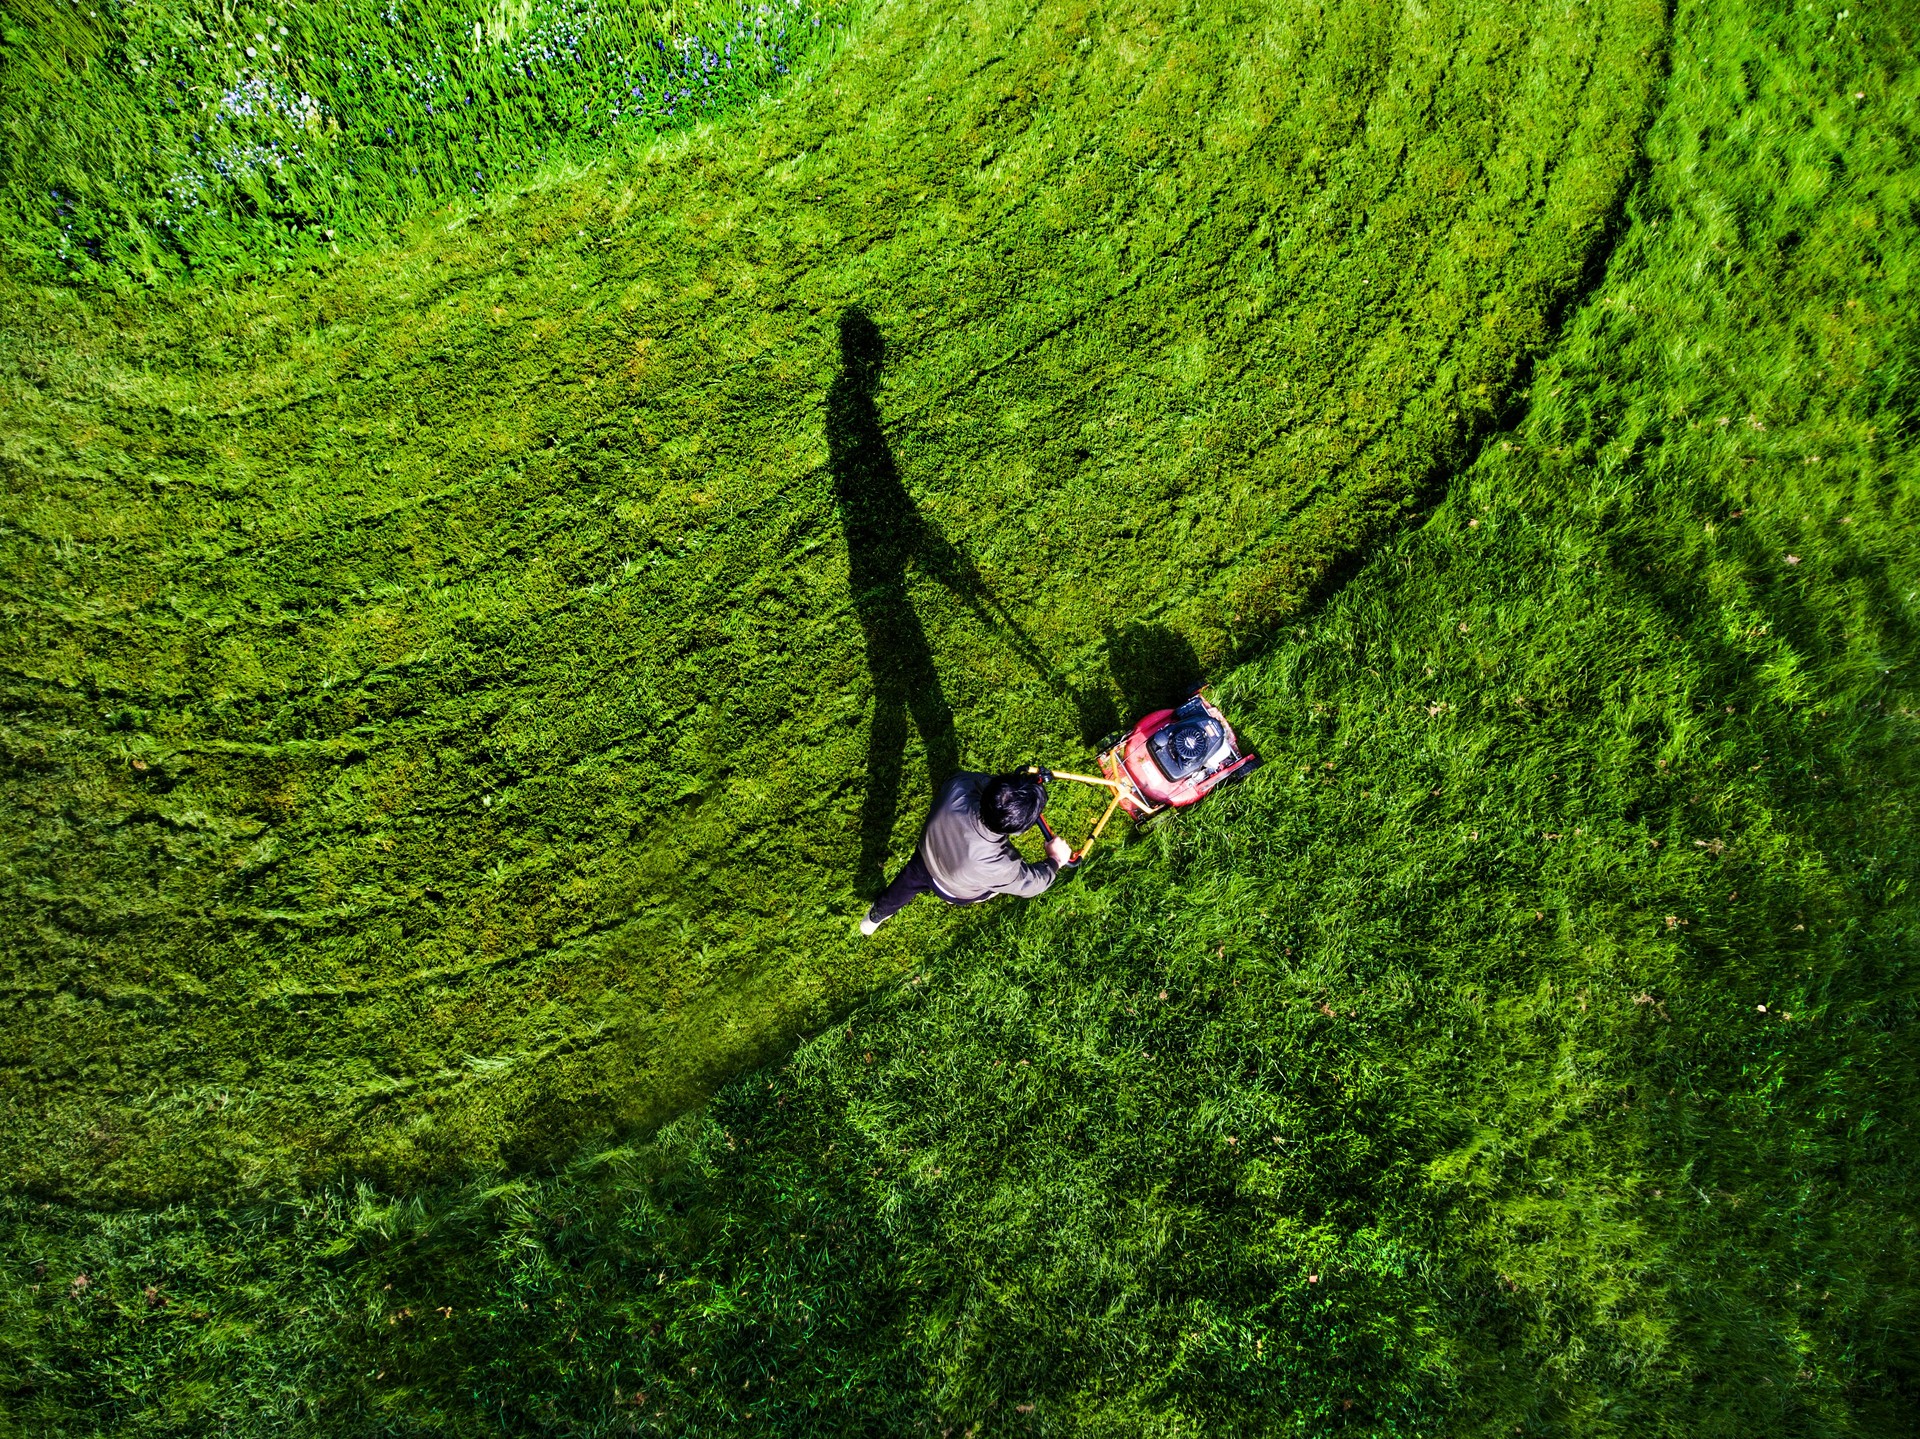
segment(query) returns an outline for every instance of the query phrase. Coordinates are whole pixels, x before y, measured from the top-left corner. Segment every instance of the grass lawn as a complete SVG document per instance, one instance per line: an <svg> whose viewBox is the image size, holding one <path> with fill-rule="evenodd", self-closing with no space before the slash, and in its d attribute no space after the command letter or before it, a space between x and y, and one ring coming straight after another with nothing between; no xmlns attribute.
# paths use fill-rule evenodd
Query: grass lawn
<svg viewBox="0 0 1920 1439"><path fill-rule="evenodd" d="M433 213L397 241L303 268L271 246L238 278L147 282L101 263L87 286L16 279L5 290L6 692L13 771L3 835L18 1011L8 1035L4 1166L44 1190L102 1201L283 1185L348 1169L394 1180L560 1153L576 1135L661 1120L900 970L900 950L857 943L859 900L911 846L932 769L1082 759L1166 655L1213 672L1264 641L1367 545L1392 532L1500 410L1599 247L1633 170L1667 40L1652 3L1234 6L888 5L761 107L645 145L616 141L588 172Z"/></svg>
<svg viewBox="0 0 1920 1439"><path fill-rule="evenodd" d="M547 551L530 545L446 597L375 594L377 559L397 572L451 536L597 535L587 428L550 430L561 457L283 544L280 569L233 538L113 622L182 678L115 731L61 664L140 674L131 652L60 639L215 516L276 521L241 485L136 502L111 474L81 482L82 444L131 455L131 353L79 301L33 289L42 329L13 332L16 941L23 1003L0 1292L0 1394L24 1434L1901 1435L1920 1406L1920 1162L1915 1161L1919 46L1911 17L1683 1L1647 52L1650 120L1602 272L1534 290L1483 404L1438 425L1441 363L1294 504L1281 469L1205 483L1209 446L1280 466L1308 448L1255 370L1347 285L1392 280L1424 295L1461 231L1421 264L1376 268L1358 239L1314 279L1272 291L1296 308L1203 352L1200 381L1099 369L1126 333L1175 353L1232 318L1243 272L1140 264L1131 298L1021 331L1049 302L1017 282L935 340L884 295L840 289L784 321L814 409L787 480L649 479L658 514L711 482L700 549L549 612L508 598L560 581ZM1105 708L1201 666L1267 762L1246 784L1092 862L1043 900L958 914L921 904L863 948L802 944L844 921L861 852L869 722L887 687L862 678L876 630L919 662L848 590L863 504L922 517L905 587L956 721L957 755L1065 760ZM652 822L568 891L559 867L624 802L614 763L657 711L595 696L711 675L712 696L807 694L762 735L768 767ZM539 919L600 883L684 907L677 1032L539 989L646 950L647 916L540 949ZM478 1050L464 1075L352 1109L336 1088L354 1030L386 1015L388 1046L611 1013L604 1051L583 1042L540 1066L542 1088ZM963 24L884 7L811 89L682 145L659 185L758 172L729 147L775 134L841 75L912 76ZM796 1047L725 1083L663 1131L415 1185L377 1181L514 1151L522 1129L571 1093L594 1094L594 1123L657 1112L674 1095L859 991ZM758 434L743 363L703 390L694 320L644 362L602 425L704 394L715 476L763 476L719 436ZM352 568L366 594L278 634L162 603ZM839 591L815 651L742 680L756 609L735 576ZM1472 347L1465 331L1354 308L1315 405L1423 343ZM406 967L463 935L522 935L524 957L397 999L357 977ZM200 1054L251 1068L232 1105L156 1110L130 1078ZM166 1021L36 977L170 953ZM1046 522L1169 473L1182 478L1136 520L1187 545L1112 544L1112 535ZM492 616L423 660L344 664L375 652L380 614L400 635L442 613ZM440 884L437 917L369 897L376 879L433 886L432 841L498 871ZM319 987L304 966L337 963L334 1006L234 1007L276 957L285 984ZM86 886L151 874L148 918L87 929ZM531 233L518 215L588 215L598 176L514 202L485 224ZM909 226L935 223L907 206L839 249L848 269L878 268ZM877 389L834 351L859 303L888 343ZM247 690L221 646L247 636L263 675L339 674L333 689ZM275 411L223 421L304 495ZM951 346L994 398L916 411ZM127 537L58 546L44 515L95 504ZM927 737L908 743L892 846L909 837ZM469 765L486 805L406 810ZM286 814L247 820L245 776L280 775ZM1119 225L1034 246L1063 275ZM617 246L539 252L551 275L617 263ZM974 233L1030 235L1060 183ZM855 779L815 809L779 809L834 763ZM1173 185L1189 217L1229 212L1239 190ZM242 739L298 714L360 716L347 728ZM1073 417L1126 413L1143 426L1100 449ZM296 892L341 914L274 921L260 896ZM720 906L699 896L780 855L778 874ZM1229 26L1167 23L1153 43L1227 45ZM422 349L486 318L414 311ZM230 388L236 398L271 369L138 382ZM53 416L102 413L57 459ZM596 1079L614 1053L644 1068L630 1091ZM896 726L917 734L926 698L897 687ZM473 220L447 241L483 287ZM227 673L232 699L189 696L185 677ZM1535 31L1485 30L1509 66ZM1047 457L1068 441L1089 453L1073 480ZM228 1180L188 1203L124 1202ZM255 291L222 292L228 337Z"/></svg>

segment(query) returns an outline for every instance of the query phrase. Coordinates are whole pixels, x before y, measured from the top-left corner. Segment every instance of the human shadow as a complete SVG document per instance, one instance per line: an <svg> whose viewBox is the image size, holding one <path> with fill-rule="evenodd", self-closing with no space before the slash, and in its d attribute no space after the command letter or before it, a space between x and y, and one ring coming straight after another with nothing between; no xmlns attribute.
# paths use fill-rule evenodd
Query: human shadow
<svg viewBox="0 0 1920 1439"><path fill-rule="evenodd" d="M958 733L923 625L914 609L906 584L910 565L945 544L918 511L901 478L881 424L875 394L885 356L885 340L875 322L859 307L850 307L839 318L841 368L829 391L825 416L829 466L846 542L852 604L863 634L874 694L856 888L877 892L899 803L910 718L926 749L930 780L936 791L958 768Z"/></svg>

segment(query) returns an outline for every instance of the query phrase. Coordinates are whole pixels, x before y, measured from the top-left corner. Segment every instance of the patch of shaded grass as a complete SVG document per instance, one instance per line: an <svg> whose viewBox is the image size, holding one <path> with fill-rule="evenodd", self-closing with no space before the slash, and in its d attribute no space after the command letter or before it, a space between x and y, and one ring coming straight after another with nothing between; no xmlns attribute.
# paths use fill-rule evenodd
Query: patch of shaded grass
<svg viewBox="0 0 1920 1439"><path fill-rule="evenodd" d="M1227 5L885 7L830 66L736 127L702 128L576 179L435 220L335 268L142 301L10 282L5 342L6 906L19 915L3 1148L7 1170L46 1190L108 1198L283 1183L349 1166L394 1178L556 1152L586 1129L659 1120L885 978L899 954L853 941L861 883L913 841L929 764L1067 760L1125 706L1123 626L1156 626L1216 670L1298 610L1339 562L1393 529L1494 415L1598 247L1634 163L1665 36L1657 4ZM877 606L849 551L843 468L856 451L890 474L917 532ZM848 307L864 306L888 350L855 444L836 455L827 423ZM907 607L944 694L887 736L901 657L862 618Z"/></svg>
<svg viewBox="0 0 1920 1439"><path fill-rule="evenodd" d="M1905 1434L1917 1394L1913 927L1915 506L1910 411L1888 398L1913 349L1914 34L1891 25L1835 52L1826 19L1699 6L1680 9L1671 84L1627 232L1602 285L1534 376L1525 416L1488 445L1424 525L1382 547L1336 597L1220 688L1269 761L1257 779L1099 863L1041 903L968 917L949 951L939 911L911 909L884 941L915 953L904 984L638 1151L584 1157L571 1172L395 1202L333 1198L249 1232L246 1219L85 1213L15 1201L7 1249L49 1270L6 1291L13 1410L45 1426L266 1430L275 1401L313 1433L706 1432L888 1432L1824 1435ZM253 1363L223 1368L194 1347L254 1325ZM177 1297L164 1316L142 1306L145 1283ZM242 1247L270 1256L233 1273L219 1257Z"/></svg>

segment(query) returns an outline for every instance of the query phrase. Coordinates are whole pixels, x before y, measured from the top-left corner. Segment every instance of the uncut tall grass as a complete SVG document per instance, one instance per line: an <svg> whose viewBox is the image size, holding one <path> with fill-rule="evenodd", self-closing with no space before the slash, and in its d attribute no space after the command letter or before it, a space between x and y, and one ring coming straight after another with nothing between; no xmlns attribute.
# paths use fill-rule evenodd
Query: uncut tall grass
<svg viewBox="0 0 1920 1439"><path fill-rule="evenodd" d="M349 0L336 4L37 0L0 20L0 244L42 273L103 281L274 271L339 253L339 246L391 235L424 207L484 198L754 102L848 22L849 6L808 0L706 0L690 5L569 0L502 0L492 6L413 0Z"/></svg>

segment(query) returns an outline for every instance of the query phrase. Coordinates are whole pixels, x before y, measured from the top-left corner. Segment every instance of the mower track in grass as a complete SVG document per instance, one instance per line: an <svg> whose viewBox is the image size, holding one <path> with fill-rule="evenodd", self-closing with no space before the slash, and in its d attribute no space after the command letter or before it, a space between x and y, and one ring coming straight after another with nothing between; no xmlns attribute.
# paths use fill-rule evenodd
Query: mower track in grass
<svg viewBox="0 0 1920 1439"><path fill-rule="evenodd" d="M1258 647L1340 562L1389 532L1492 418L1598 247L1634 164L1665 41L1658 3L881 6L834 59L757 112L558 184L421 224L405 246L352 253L328 271L141 298L9 284L4 413L8 893L7 1171L38 1188L105 1200L359 1170L394 1178L539 1154L589 1129L656 1122L910 961L851 939L862 893L910 846L934 767L1072 759L1132 707L1167 655L1200 672ZM877 592L849 593L850 546L864 505L885 503L914 533ZM885 347L837 453L827 413L856 313Z"/></svg>

